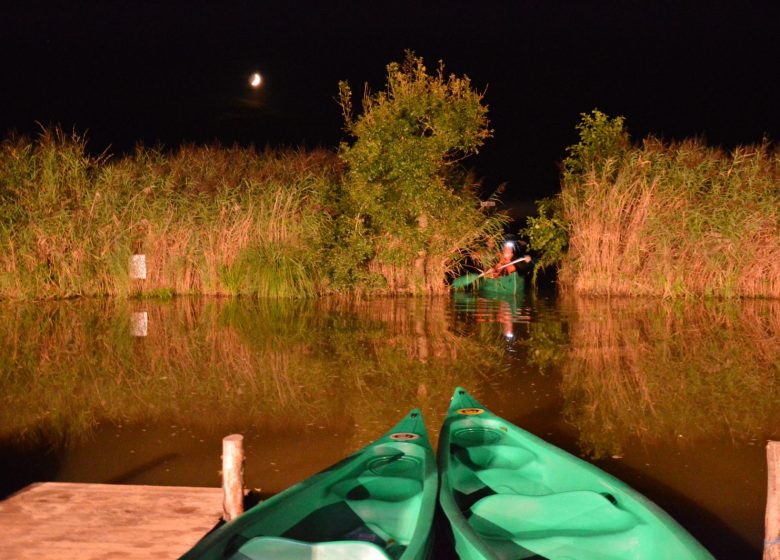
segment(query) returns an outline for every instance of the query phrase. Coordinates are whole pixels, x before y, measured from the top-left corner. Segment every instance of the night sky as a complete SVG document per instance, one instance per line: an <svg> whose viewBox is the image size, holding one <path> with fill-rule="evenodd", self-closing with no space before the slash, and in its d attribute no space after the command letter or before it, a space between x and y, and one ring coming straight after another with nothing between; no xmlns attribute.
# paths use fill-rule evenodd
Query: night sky
<svg viewBox="0 0 780 560"><path fill-rule="evenodd" d="M558 164L575 138L579 114L597 108L613 116L624 115L634 139L651 133L669 139L698 135L725 147L780 137L780 2L723 4L712 2L479 2L254 2L165 2L23 3L3 9L0 42L3 64L0 98L0 132L18 131L35 135L39 121L88 132L90 149L123 152L139 141L173 147L186 141L335 147L344 136L339 109L335 101L338 80L347 78L358 93L366 81L373 90L382 88L385 64L402 58L405 49L412 49L432 67L442 58L450 71L470 76L476 88L485 90L494 136L473 163L488 192L507 181L506 199L517 206L558 190ZM247 78L255 69L264 75L266 85L258 92L249 89Z"/></svg>

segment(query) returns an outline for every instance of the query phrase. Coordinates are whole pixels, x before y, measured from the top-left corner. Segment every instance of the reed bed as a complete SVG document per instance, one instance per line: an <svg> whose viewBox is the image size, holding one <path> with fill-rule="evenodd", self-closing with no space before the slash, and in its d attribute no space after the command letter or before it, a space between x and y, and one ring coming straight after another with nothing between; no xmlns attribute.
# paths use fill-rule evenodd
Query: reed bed
<svg viewBox="0 0 780 560"><path fill-rule="evenodd" d="M445 279L468 251L496 233L500 219L482 214L476 193L448 194L451 203L439 217L432 214L424 235L412 230L416 250L405 259L386 260L393 244L403 248L412 241L380 232L358 236L345 233L360 219L350 213L344 179L345 166L336 153L325 150L278 150L212 146L185 146L170 151L140 146L133 153L119 158L88 154L85 136L50 127L34 140L12 136L0 142L0 285L0 299L59 299L80 296L169 296L174 294L249 295L264 297L305 297L333 292L428 293L445 291ZM129 278L129 257L137 252L146 255L147 280L135 281Z"/></svg>
<svg viewBox="0 0 780 560"><path fill-rule="evenodd" d="M563 374L562 389L565 399L564 415L579 428L582 447L594 457L621 454L623 446L636 439L687 442L699 439L727 437L737 441L760 441L777 434L780 410L780 303L770 300L701 301L676 303L654 299L600 299L572 297L564 305L569 311L569 340L559 365Z"/></svg>
<svg viewBox="0 0 780 560"><path fill-rule="evenodd" d="M88 155L82 135L67 135L58 129L46 129L34 143L14 136L0 143L0 247L0 297L15 299L67 298L76 296L148 294L229 294L244 293L278 296L313 294L319 283L317 263L328 227L328 214L322 211L323 197L338 176L338 161L327 151L268 151L259 153L251 149L185 146L173 152L140 147L131 155L118 159ZM133 252L147 255L148 280L133 284L129 278L128 259Z"/></svg>
<svg viewBox="0 0 780 560"><path fill-rule="evenodd" d="M569 150L570 155L564 163L564 175L559 200L562 223L568 235L568 248L560 259L560 285L579 294L684 297L696 296L733 297L780 297L780 148L767 143L737 148L729 152L695 139L669 143L650 137L638 145L631 145L620 119L609 119L596 111L580 125L582 142Z"/></svg>

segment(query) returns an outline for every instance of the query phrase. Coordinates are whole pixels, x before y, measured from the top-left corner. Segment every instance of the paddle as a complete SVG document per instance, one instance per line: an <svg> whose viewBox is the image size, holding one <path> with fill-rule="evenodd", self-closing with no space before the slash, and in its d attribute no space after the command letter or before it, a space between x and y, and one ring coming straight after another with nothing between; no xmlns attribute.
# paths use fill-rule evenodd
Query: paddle
<svg viewBox="0 0 780 560"><path fill-rule="evenodd" d="M492 268L480 274L472 273L468 273L453 280L451 287L454 289L461 289L470 285L486 275L491 270L495 270L497 271L525 260L525 256L512 261L501 266L496 269Z"/></svg>

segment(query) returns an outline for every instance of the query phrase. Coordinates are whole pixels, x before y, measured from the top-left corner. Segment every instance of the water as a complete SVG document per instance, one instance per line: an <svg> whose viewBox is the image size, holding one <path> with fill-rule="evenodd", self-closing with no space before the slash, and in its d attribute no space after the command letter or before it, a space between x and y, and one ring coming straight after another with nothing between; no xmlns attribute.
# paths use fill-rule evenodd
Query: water
<svg viewBox="0 0 780 560"><path fill-rule="evenodd" d="M460 295L437 299L266 301L214 299L114 302L99 300L0 305L0 452L1 496L40 480L141 484L218 486L222 436L236 432L246 435L246 484L267 497L325 467L377 437L414 406L421 406L434 443L453 388L462 384L498 414L623 479L665 509L720 558L756 557L761 549L766 486L765 441L780 436L780 301L669 303L652 300L597 300L566 298L487 299ZM146 313L146 336L137 321Z"/></svg>

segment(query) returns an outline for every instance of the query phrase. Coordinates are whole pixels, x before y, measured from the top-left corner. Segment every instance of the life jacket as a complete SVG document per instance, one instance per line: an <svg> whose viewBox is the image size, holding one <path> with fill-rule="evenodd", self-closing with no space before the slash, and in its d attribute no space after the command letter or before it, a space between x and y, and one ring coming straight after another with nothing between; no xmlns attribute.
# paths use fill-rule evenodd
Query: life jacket
<svg viewBox="0 0 780 560"><path fill-rule="evenodd" d="M510 264L503 268L498 271L500 275L507 275L512 273L516 271L516 268L514 264ZM496 266L497 268L507 264L513 261L513 256L506 257L502 252L499 262Z"/></svg>

